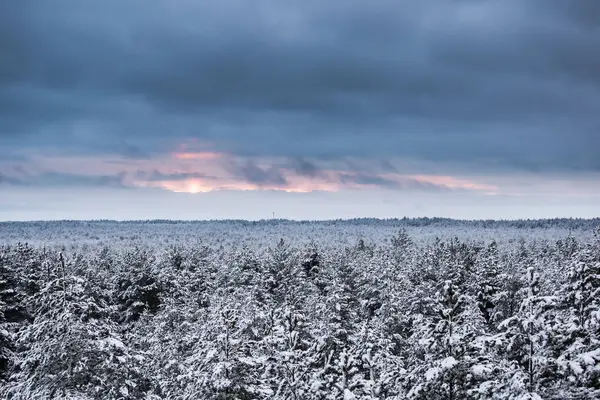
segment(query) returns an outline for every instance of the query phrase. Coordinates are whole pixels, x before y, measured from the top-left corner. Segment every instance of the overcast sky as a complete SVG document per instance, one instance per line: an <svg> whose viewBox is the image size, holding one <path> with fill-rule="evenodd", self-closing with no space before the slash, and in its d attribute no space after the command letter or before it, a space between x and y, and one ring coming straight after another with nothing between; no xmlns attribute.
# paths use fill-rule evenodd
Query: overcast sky
<svg viewBox="0 0 600 400"><path fill-rule="evenodd" d="M441 216L467 218L599 217L600 211L600 2L596 0L400 0L388 1L186 0L0 1L0 220L58 219L219 218L271 218L317 219L360 217Z"/></svg>

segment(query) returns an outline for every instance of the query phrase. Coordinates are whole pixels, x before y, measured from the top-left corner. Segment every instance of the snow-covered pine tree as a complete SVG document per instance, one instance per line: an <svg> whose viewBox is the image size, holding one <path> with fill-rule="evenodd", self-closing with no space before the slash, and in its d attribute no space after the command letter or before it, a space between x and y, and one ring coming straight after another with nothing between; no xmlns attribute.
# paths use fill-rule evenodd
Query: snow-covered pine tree
<svg viewBox="0 0 600 400"><path fill-rule="evenodd" d="M353 353L359 356L359 360L355 361L357 372L351 375L350 386L354 388L350 393L358 399L369 400L395 398L402 395L401 387L402 379L405 373L403 359L393 353L395 344L387 334L384 319L379 314L363 322L355 341L356 345L353 349Z"/></svg>
<svg viewBox="0 0 600 400"><path fill-rule="evenodd" d="M556 330L554 339L560 343L563 347L557 362L563 375L568 383L564 389L572 398L576 396L589 398L600 397L600 237L594 243L579 249L571 254L569 279L564 296L564 302L567 314L563 319L564 323Z"/></svg>
<svg viewBox="0 0 600 400"><path fill-rule="evenodd" d="M111 310L96 286L80 276L66 276L55 279L40 290L31 300L35 321L23 329L17 342L16 373L3 394L7 398L17 400L51 398L115 399L123 398L132 399L146 398L151 393L152 385L143 375L143 357L132 352L121 340L118 327L110 318Z"/></svg>
<svg viewBox="0 0 600 400"><path fill-rule="evenodd" d="M550 328L548 317L552 317L549 311L554 309L556 300L555 296L543 296L540 292L540 278L534 267L529 267L525 276L526 282L524 297L518 312L513 316L506 319L499 324L499 330L500 346L506 349L505 356L507 360L514 363L512 371L505 374L504 388L497 388L498 391L506 390L506 395L517 396L541 396L549 384L548 379L553 380L544 374L553 368L554 363L547 349L547 345Z"/></svg>
<svg viewBox="0 0 600 400"><path fill-rule="evenodd" d="M261 378L267 358L261 353L259 344L262 320L254 302L248 298L247 294L240 293L238 298L236 294L227 296L220 295L220 301L212 300L207 319L203 320L196 335L200 340L195 345L184 362L187 366L188 382L183 398L187 399L244 400L270 398L272 392L267 381Z"/></svg>
<svg viewBox="0 0 600 400"><path fill-rule="evenodd" d="M311 395L310 376L316 348L306 326L306 317L300 313L289 308L275 310L272 314L274 319L272 327L264 338L262 343L267 360L264 376L268 381L272 389L272 398L287 400L309 399Z"/></svg>
<svg viewBox="0 0 600 400"><path fill-rule="evenodd" d="M476 264L475 272L471 278L475 280L474 285L476 288L478 306L486 323L488 326L488 330L493 332L500 321L502 317L500 305L502 301L506 301L507 293L502 287L502 278L501 269L498 251L497 243L493 240L487 247L487 248L479 253Z"/></svg>
<svg viewBox="0 0 600 400"><path fill-rule="evenodd" d="M303 259L301 264L305 278L311 279L316 273L317 275L321 262L321 258L317 244L312 240L303 250Z"/></svg>
<svg viewBox="0 0 600 400"><path fill-rule="evenodd" d="M438 399L451 400L466 399L477 383L478 378L473 372L473 366L480 364L483 360L481 358L482 348L479 342L475 340L482 331L483 321L478 312L474 301L467 296L460 293L452 281L448 280L444 284L438 296L438 302L435 307L436 313L430 320L424 336L419 341L420 346L424 347L424 357L422 363L415 365L407 377L413 382L407 396L414 399Z"/></svg>
<svg viewBox="0 0 600 400"><path fill-rule="evenodd" d="M4 383L8 378L13 356L13 343L10 324L7 318L7 314L18 312L19 305L15 304L16 300L16 291L17 287L14 274L9 263L8 249L4 247L0 247L0 384Z"/></svg>
<svg viewBox="0 0 600 400"><path fill-rule="evenodd" d="M13 357L13 342L8 324L5 317L6 304L0 298L0 385L4 384L8 379ZM2 278L0 278L0 286L2 283Z"/></svg>
<svg viewBox="0 0 600 400"><path fill-rule="evenodd" d="M293 250L289 244L282 239L280 239L276 246L272 247L267 250L265 285L266 293L270 300L271 304L278 306L283 306L285 302L292 302L299 297L294 295L298 291L300 282L299 275L301 272Z"/></svg>
<svg viewBox="0 0 600 400"><path fill-rule="evenodd" d="M239 248L235 248L228 253L224 265L213 266L214 281L216 287L228 287L234 290L244 287L248 290L254 290L258 301L266 301L266 294L264 288L258 286L263 285L264 264L263 266L258 254L250 247L244 245Z"/></svg>
<svg viewBox="0 0 600 400"><path fill-rule="evenodd" d="M119 263L119 269L116 274L115 291L115 301L119 306L119 310L118 321L133 322L139 319L143 312L155 313L158 309L161 303L161 294L163 289L161 284L154 269L155 257L150 250L137 247L123 253Z"/></svg>

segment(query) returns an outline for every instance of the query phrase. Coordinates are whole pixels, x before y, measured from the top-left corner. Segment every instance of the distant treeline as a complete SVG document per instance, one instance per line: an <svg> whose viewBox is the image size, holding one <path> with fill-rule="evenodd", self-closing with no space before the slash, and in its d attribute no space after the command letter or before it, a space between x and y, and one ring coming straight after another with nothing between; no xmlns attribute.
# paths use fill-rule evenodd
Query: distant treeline
<svg viewBox="0 0 600 400"><path fill-rule="evenodd" d="M314 220L266 219L256 221L232 219L228 220L175 220L163 219L119 221L111 220L87 220L31 221L14 221L0 222L0 227L29 226L43 227L62 226L70 226L79 227L93 225L111 224L128 225L144 224L167 225L206 224L229 224L237 226L309 225L338 226L369 226L373 225L402 228L407 227L456 227L489 228L543 229L554 228L593 230L600 226L600 218L566 218L498 220L491 219L483 220L468 220L434 217L409 218L405 217L384 219L372 218L338 219L330 220Z"/></svg>

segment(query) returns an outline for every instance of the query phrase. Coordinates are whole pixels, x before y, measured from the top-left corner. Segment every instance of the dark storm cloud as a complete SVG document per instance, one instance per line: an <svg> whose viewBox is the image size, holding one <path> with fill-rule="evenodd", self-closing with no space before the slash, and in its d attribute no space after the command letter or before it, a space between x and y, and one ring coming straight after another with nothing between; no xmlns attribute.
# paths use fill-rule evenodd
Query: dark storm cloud
<svg viewBox="0 0 600 400"><path fill-rule="evenodd" d="M429 182L419 181L419 180L407 177L403 177L397 180L387 178L377 174L367 173L355 173L351 174L341 174L339 178L339 183L346 185L353 185L351 184L371 186L380 188L406 190L435 191L433 192L446 191L464 191L464 188L458 189L449 187L442 184L436 184Z"/></svg>
<svg viewBox="0 0 600 400"><path fill-rule="evenodd" d="M395 188L402 186L399 182L374 175L362 174L356 174L354 175L341 175L340 178L341 183L346 184L370 185L382 187Z"/></svg>
<svg viewBox="0 0 600 400"><path fill-rule="evenodd" d="M34 174L25 173L27 174L11 175L0 173L0 186L4 186L8 185L15 186L44 187L100 187L123 188L128 186L124 182L125 177L124 173L113 175L88 175L73 173L69 173L50 171Z"/></svg>
<svg viewBox="0 0 600 400"><path fill-rule="evenodd" d="M391 177L386 176L372 167L355 165L354 168L339 169L334 172L323 169L312 162L304 159L294 158L285 163L275 163L267 167L258 165L252 160L241 161L229 160L224 162L225 167L234 179L256 185L260 187L286 189L294 189L293 180L294 175L310 178L316 178L321 182L335 186L348 187L370 187L384 189L430 191L455 191L474 190L467 188L452 187L439 183L434 183L407 176L396 175ZM184 176L187 174L175 174L173 181L180 175ZM163 181L172 179L159 179Z"/></svg>
<svg viewBox="0 0 600 400"><path fill-rule="evenodd" d="M225 167L233 176L250 183L260 186L264 186L273 185L279 187L284 187L288 186L288 181L279 167L275 166L263 167L250 160L243 161L245 162L228 161L225 163Z"/></svg>
<svg viewBox="0 0 600 400"><path fill-rule="evenodd" d="M286 166L293 171L299 175L304 177L313 178L323 176L324 172L314 163L302 157L296 157L289 160Z"/></svg>
<svg viewBox="0 0 600 400"><path fill-rule="evenodd" d="M170 181L183 181L192 179L215 180L218 178L201 173L194 172L184 173L164 173L157 170L151 171L138 171L136 174L136 178L151 182Z"/></svg>
<svg viewBox="0 0 600 400"><path fill-rule="evenodd" d="M113 187L125 187L124 180L126 174L106 175L83 175L72 173L47 172L36 177L35 184L50 186L70 186Z"/></svg>
<svg viewBox="0 0 600 400"><path fill-rule="evenodd" d="M301 161L306 157L405 157L432 162L476 163L498 169L513 167L542 171L553 169L600 170L600 50L600 2L589 0L470 0L289 2L280 0L211 2L184 0L147 2L139 0L91 2L65 0L57 2L1 2L0 7L0 158L42 148L61 153L115 153L134 158L147 157L193 137L210 143L217 150L250 156L287 156ZM282 175L251 163L237 170L251 182L285 183ZM318 170L298 160L296 171L309 177Z"/></svg>
<svg viewBox="0 0 600 400"><path fill-rule="evenodd" d="M393 166L389 160L382 159L384 160L380 160L380 167L381 167L383 171L388 172L394 173L398 172L397 168L394 165Z"/></svg>

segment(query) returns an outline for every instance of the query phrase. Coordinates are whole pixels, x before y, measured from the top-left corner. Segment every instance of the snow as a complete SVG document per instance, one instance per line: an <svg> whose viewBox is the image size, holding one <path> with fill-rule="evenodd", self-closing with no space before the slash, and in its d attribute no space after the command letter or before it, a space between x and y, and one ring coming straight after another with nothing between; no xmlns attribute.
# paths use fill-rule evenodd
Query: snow
<svg viewBox="0 0 600 400"><path fill-rule="evenodd" d="M599 349L582 354L578 356L584 363L591 366L594 365L600 361L600 347Z"/></svg>
<svg viewBox="0 0 600 400"><path fill-rule="evenodd" d="M440 374L441 370L441 369L437 367L433 367L429 369L428 369L425 374L425 377L427 381L430 381L436 378Z"/></svg>
<svg viewBox="0 0 600 400"><path fill-rule="evenodd" d="M411 248L394 249L388 234L396 234L399 224L246 224L240 223L205 225L99 224L106 229L96 242L82 237L87 232L70 223L75 229L56 229L63 234L45 236L51 243L46 250L0 247L1 286L12 286L1 292L0 307L17 296L32 316L17 323L0 321L0 340L14 341L6 348L19 366L4 386L21 397L8 397L0 386L0 398L28 399L43 398L44 384L67 390L75 383L92 398L155 399L158 392L167 400L217 397L226 391L233 396L261 399L322 398L332 395L345 399L438 398L441 386L448 391L449 376L456 380L454 398L492 398L539 400L553 395L567 398L590 382L600 367L600 352L594 316L600 302L586 292L571 290L572 280L566 274L578 256L559 246L558 227L546 230L460 226L411 229ZM575 324L579 311L566 300L567 293L590 304L586 326ZM526 362L530 357L527 340L532 340L537 394L528 394ZM68 276L63 282L45 268L55 264L58 247L63 250ZM298 266L307 251L318 252L320 264L309 273ZM35 228L17 226L0 235L10 239L27 237ZM592 246L588 231L575 232L581 250ZM486 253L486 238L499 239L494 257ZM30 296L21 289L37 280L42 290ZM276 248L280 236L290 245L285 254ZM457 236L461 243L448 252L447 239ZM465 273L463 257L473 259L473 269ZM16 284L4 277L12 268L17 277ZM377 302L381 310L372 314L368 308ZM181 265L173 264L173 253L183 260ZM152 311L149 298L161 303ZM98 377L85 387L86 376ZM198 248L208 248L199 260ZM126 319L138 311L139 320ZM356 246L359 238L364 240L364 247ZM492 321L484 310L499 318ZM148 290L158 290L156 298Z"/></svg>
<svg viewBox="0 0 600 400"><path fill-rule="evenodd" d="M487 374L491 372L492 370L488 367L484 365L480 364L479 364L472 366L472 371L474 375L478 376L482 376Z"/></svg>
<svg viewBox="0 0 600 400"><path fill-rule="evenodd" d="M572 361L570 361L569 364L570 369L577 375L579 375L583 373L583 369L579 363Z"/></svg>
<svg viewBox="0 0 600 400"><path fill-rule="evenodd" d="M455 358L450 356L441 361L441 368L444 369L450 369L454 367L454 366L458 364L458 362Z"/></svg>
<svg viewBox="0 0 600 400"><path fill-rule="evenodd" d="M526 393L522 395L515 398L515 400L543 400L542 396L541 398L537 393Z"/></svg>
<svg viewBox="0 0 600 400"><path fill-rule="evenodd" d="M108 345L114 347L121 349L125 349L126 348L124 344L119 340L113 337L109 337L102 340L102 341Z"/></svg>

